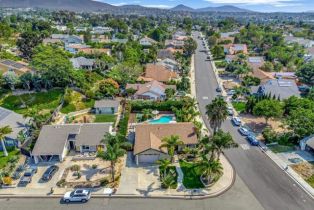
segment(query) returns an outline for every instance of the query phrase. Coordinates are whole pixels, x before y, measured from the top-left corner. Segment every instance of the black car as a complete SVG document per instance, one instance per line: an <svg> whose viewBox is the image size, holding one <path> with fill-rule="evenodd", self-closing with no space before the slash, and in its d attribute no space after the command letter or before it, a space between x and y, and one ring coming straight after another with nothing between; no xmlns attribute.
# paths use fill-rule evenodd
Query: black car
<svg viewBox="0 0 314 210"><path fill-rule="evenodd" d="M222 89L219 87L217 87L216 90L216 92L222 92Z"/></svg>
<svg viewBox="0 0 314 210"><path fill-rule="evenodd" d="M49 181L58 170L59 168L59 167L54 165L52 166L51 166L48 168L47 169L42 176L42 180L45 181Z"/></svg>

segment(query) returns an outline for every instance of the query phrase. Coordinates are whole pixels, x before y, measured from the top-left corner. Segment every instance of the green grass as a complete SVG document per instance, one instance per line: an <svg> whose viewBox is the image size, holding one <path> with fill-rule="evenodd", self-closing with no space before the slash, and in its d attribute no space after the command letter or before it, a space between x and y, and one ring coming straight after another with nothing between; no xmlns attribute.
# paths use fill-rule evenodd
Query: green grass
<svg viewBox="0 0 314 210"><path fill-rule="evenodd" d="M306 180L306 182L312 186L314 189L314 175L311 176L311 177Z"/></svg>
<svg viewBox="0 0 314 210"><path fill-rule="evenodd" d="M87 100L83 102L83 106L77 107L72 103L68 104L63 107L62 108L60 111L65 114L67 114L71 112L79 111L84 109L91 108L94 106L95 100L91 99L90 99L88 100Z"/></svg>
<svg viewBox="0 0 314 210"><path fill-rule="evenodd" d="M116 118L116 115L104 114L97 114L94 122L98 123L103 122L115 122Z"/></svg>
<svg viewBox="0 0 314 210"><path fill-rule="evenodd" d="M268 146L268 147L272 152L277 153L289 152L294 150L293 146L290 146L280 145L279 144L277 145Z"/></svg>
<svg viewBox="0 0 314 210"><path fill-rule="evenodd" d="M28 108L32 108L36 107L40 110L53 110L59 105L61 98L63 94L63 90L56 89L46 92L42 92L29 94L25 94L18 96L11 95L7 97L2 101L1 102L0 106L14 111L18 113L23 114L27 112ZM26 107L23 107L23 102L25 103Z"/></svg>
<svg viewBox="0 0 314 210"><path fill-rule="evenodd" d="M241 113L245 111L246 106L244 102L232 102L233 107L234 107L237 112Z"/></svg>
<svg viewBox="0 0 314 210"><path fill-rule="evenodd" d="M14 150L12 151L8 151L8 155L7 157L3 156L3 151L0 151L0 169L4 168L8 163L11 158L15 156L18 156L19 155L19 151L18 150Z"/></svg>
<svg viewBox="0 0 314 210"><path fill-rule="evenodd" d="M193 163L191 163L184 161L180 161L180 166L182 170L184 175L183 180L183 184L186 188L190 189L197 188L204 188L204 186L200 180L201 173L197 170L197 166Z"/></svg>

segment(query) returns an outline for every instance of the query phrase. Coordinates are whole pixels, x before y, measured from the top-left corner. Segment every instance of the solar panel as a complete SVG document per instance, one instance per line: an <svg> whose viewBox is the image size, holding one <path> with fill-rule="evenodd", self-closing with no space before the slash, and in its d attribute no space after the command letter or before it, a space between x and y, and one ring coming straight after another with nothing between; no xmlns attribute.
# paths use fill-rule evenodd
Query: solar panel
<svg viewBox="0 0 314 210"><path fill-rule="evenodd" d="M278 85L281 87L291 87L292 85L293 84L289 81L278 81Z"/></svg>

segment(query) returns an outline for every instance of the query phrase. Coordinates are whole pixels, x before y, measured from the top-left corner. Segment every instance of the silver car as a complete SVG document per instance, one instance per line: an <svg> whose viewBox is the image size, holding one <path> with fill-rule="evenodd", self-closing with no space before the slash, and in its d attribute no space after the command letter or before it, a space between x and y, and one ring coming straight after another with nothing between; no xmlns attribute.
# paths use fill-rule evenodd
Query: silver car
<svg viewBox="0 0 314 210"><path fill-rule="evenodd" d="M251 133L250 132L247 128L241 126L238 130L239 131L241 135L246 136L247 136Z"/></svg>
<svg viewBox="0 0 314 210"><path fill-rule="evenodd" d="M63 201L67 202L65 203L74 202L87 202L91 197L91 192L90 190L82 189L78 189L70 192L66 192L64 196L63 197Z"/></svg>

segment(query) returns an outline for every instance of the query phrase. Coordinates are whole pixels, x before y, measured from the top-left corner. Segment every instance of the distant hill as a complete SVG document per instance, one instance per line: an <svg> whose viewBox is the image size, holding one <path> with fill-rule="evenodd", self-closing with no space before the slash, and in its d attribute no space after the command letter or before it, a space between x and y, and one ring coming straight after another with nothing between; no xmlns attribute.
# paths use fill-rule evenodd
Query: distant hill
<svg viewBox="0 0 314 210"><path fill-rule="evenodd" d="M195 10L194 9L190 7L186 6L182 4L178 5L177 6L170 9L170 10L175 11L187 11L191 12Z"/></svg>
<svg viewBox="0 0 314 210"><path fill-rule="evenodd" d="M0 0L0 7L21 8L39 8L50 9L61 10L82 11L94 11L109 10L114 9L114 6L106 3L89 0Z"/></svg>
<svg viewBox="0 0 314 210"><path fill-rule="evenodd" d="M237 7L229 5L223 5L225 6L213 7L208 7L204 8L196 9L196 11L201 12L229 12L233 13L240 12L253 12L250 10L244 9Z"/></svg>
<svg viewBox="0 0 314 210"><path fill-rule="evenodd" d="M159 11L160 12L165 11L169 11L168 9L149 8L138 5L134 5L114 6L106 3L93 0L0 0L0 7L17 8L39 8L57 10L66 10L82 12L97 11L104 11L108 12L121 11L133 11L146 12L146 13ZM206 8L196 9L180 4L175 7L170 9L170 11L199 12L249 12L249 10L242 9L234 6L208 7Z"/></svg>

